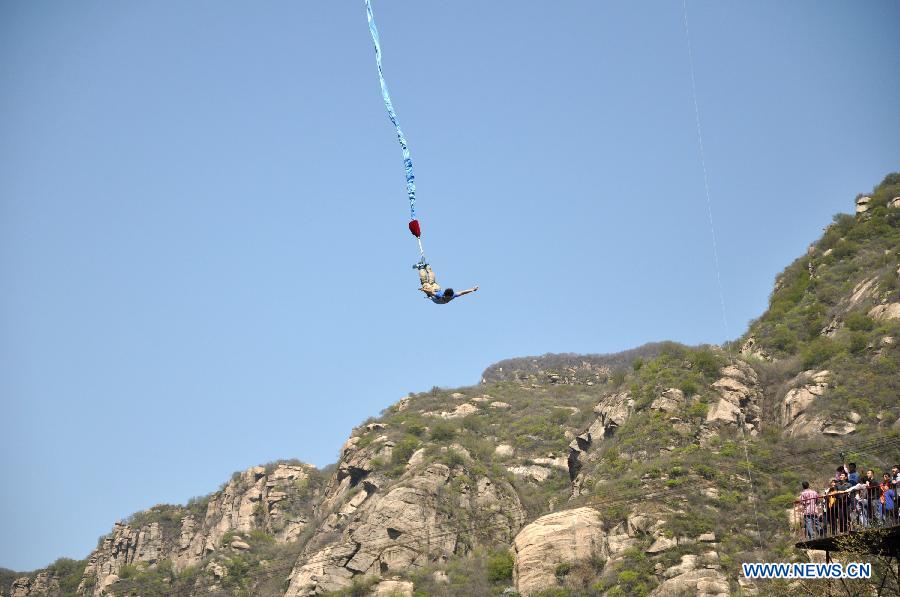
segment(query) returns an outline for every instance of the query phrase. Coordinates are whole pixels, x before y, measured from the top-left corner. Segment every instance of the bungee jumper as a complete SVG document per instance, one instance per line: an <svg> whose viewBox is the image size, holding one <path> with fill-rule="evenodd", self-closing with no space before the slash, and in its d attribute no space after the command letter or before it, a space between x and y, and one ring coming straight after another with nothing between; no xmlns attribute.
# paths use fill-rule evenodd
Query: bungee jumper
<svg viewBox="0 0 900 597"><path fill-rule="evenodd" d="M375 48L376 61L382 95L389 117L395 128L401 148L404 164L407 193L410 205L410 220L408 227L412 235L416 238L420 255L419 259L413 266L419 273L421 285L420 290L425 293L425 297L437 304L445 304L457 297L477 291L479 286L456 293L450 287L440 292L440 286L436 285L434 273L426 260L421 238L421 227L415 212L416 192L415 179L411 157L407 142L401 128L391 100L386 82L383 75L380 40L371 5L371 0L365 0L369 28Z"/></svg>
<svg viewBox="0 0 900 597"><path fill-rule="evenodd" d="M421 286L419 290L425 293L425 297L437 304L445 304L458 297L478 291L477 285L472 288L456 292L451 288L442 289L436 282L435 275L428 263L421 261L413 266L418 270Z"/></svg>

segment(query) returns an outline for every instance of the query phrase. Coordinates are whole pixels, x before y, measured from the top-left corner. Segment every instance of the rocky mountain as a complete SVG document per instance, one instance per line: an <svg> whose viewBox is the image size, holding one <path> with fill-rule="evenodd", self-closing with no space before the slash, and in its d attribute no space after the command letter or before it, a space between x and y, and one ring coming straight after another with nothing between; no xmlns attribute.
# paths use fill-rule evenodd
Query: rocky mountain
<svg viewBox="0 0 900 597"><path fill-rule="evenodd" d="M548 354L538 357L523 357L504 360L490 366L482 373L482 383L494 383L504 381L552 381L556 383L578 383L591 384L605 380L611 374L615 372L627 371L635 360L657 357L662 351L665 343L649 343L640 347L618 353L601 355L557 354Z"/></svg>
<svg viewBox="0 0 900 597"><path fill-rule="evenodd" d="M819 241L778 276L768 309L739 340L726 346L689 347L667 341L616 355L549 355L505 361L487 368L479 386L410 394L351 432L336 464L323 470L295 461L276 462L237 473L219 491L183 506L160 505L117 523L85 561L61 560L33 574L0 573L1 595L288 595L668 595L791 594L797 586L749 583L739 575L740 562L802 560L808 556L792 547L787 512L803 478L822 483L841 452L878 468L900 460L900 266L900 174L891 174L869 195L857 197L855 214L836 216Z"/></svg>

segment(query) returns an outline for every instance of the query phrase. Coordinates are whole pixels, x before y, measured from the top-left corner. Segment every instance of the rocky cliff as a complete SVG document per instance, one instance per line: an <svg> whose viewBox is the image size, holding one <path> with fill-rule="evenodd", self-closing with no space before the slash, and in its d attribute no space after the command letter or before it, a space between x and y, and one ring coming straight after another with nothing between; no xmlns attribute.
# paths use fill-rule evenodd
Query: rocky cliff
<svg viewBox="0 0 900 597"><path fill-rule="evenodd" d="M160 505L118 523L84 562L61 561L33 574L0 577L2 595L290 595L537 595L704 595L753 594L774 589L747 583L739 574L739 562L806 558L792 547L786 511L797 492L799 479L822 479L840 450L878 467L897 459L896 439L900 434L900 348L900 175L891 175L871 193L857 198L854 215L838 216L808 252L778 276L768 309L739 340L728 346L688 347L666 341L617 355L549 355L505 361L487 369L479 386L408 395L352 432L335 465L323 471L296 461L278 462L237 473L219 491L183 506Z"/></svg>

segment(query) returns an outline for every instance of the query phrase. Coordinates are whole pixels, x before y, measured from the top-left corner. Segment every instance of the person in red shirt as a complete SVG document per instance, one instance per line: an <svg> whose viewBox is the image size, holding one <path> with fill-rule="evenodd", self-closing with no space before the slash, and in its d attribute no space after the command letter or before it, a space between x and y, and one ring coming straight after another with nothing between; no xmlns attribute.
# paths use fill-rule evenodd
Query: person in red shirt
<svg viewBox="0 0 900 597"><path fill-rule="evenodd" d="M818 535L818 493L810 488L808 481L803 481L802 484L803 491L799 494L799 508L802 513L806 532L807 539L812 539Z"/></svg>

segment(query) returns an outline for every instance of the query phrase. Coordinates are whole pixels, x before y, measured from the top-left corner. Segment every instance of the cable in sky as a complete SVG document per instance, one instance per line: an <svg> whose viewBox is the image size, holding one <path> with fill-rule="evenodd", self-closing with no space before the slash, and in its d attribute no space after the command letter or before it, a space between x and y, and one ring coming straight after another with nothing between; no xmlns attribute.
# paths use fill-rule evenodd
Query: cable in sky
<svg viewBox="0 0 900 597"><path fill-rule="evenodd" d="M700 114L696 88L694 62L688 20L686 0L683 0L683 10L684 24L687 43L690 68L692 96L695 110L696 129L698 138L700 158L702 168L709 224L711 233L713 253L721 310L726 336L730 335L720 270L716 231L714 224L710 193L702 135Z"/></svg>

